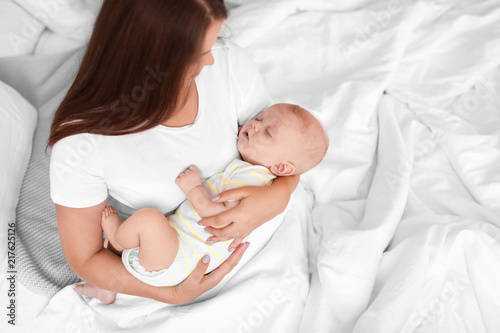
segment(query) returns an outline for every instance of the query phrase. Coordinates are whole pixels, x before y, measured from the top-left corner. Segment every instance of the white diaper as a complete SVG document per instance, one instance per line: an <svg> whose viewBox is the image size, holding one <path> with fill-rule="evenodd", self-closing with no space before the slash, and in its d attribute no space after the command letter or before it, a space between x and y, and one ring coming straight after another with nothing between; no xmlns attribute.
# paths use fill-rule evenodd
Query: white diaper
<svg viewBox="0 0 500 333"><path fill-rule="evenodd" d="M194 255L186 257L183 256L180 249L173 263L168 268L158 271L148 271L140 264L139 255L139 249L135 248L133 249L125 249L122 253L122 260L127 270L138 279L148 284L156 286L171 286L176 285L183 281L192 271L198 263L198 258Z"/></svg>

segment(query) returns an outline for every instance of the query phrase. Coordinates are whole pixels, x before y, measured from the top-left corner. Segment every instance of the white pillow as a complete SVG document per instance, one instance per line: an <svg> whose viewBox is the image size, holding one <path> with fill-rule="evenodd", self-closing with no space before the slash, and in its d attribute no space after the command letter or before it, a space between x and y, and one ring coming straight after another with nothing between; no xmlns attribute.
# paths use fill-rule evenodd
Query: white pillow
<svg viewBox="0 0 500 333"><path fill-rule="evenodd" d="M60 35L82 41L88 40L91 33L96 16L95 10L96 0L91 1L81 0L12 0L21 6L27 11L37 17L39 21L46 25L50 29Z"/></svg>
<svg viewBox="0 0 500 333"><path fill-rule="evenodd" d="M0 0L0 57L5 57L31 54L42 32L46 27L24 9L10 0Z"/></svg>
<svg viewBox="0 0 500 333"><path fill-rule="evenodd" d="M0 233L0 244L7 244L4 241L7 231L7 224L15 222L15 213L22 182L26 171L31 153L33 137L37 122L37 110L15 90L4 83L0 81L0 190L0 219L2 226ZM3 246L0 250L0 262L6 253L7 247Z"/></svg>

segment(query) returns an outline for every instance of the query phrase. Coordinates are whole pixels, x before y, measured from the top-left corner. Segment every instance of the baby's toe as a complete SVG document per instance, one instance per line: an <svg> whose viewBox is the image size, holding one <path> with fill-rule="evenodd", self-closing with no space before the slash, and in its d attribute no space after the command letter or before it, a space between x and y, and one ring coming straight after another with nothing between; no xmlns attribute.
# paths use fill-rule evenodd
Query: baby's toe
<svg viewBox="0 0 500 333"><path fill-rule="evenodd" d="M111 208L113 207L111 206L106 206L104 210L105 214L105 217L108 217L112 212Z"/></svg>

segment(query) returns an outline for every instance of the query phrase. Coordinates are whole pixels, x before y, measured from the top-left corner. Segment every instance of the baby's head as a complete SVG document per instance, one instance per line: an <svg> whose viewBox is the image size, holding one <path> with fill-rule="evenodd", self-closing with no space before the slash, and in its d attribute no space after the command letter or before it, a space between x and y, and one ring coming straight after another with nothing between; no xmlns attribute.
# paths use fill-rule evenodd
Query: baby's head
<svg viewBox="0 0 500 333"><path fill-rule="evenodd" d="M243 159L250 163L266 166L274 175L280 176L299 175L309 170L321 162L328 148L329 142L328 135L319 120L306 110L297 105L281 103L273 105L259 114L257 118L246 123L240 129L238 140L238 149Z"/></svg>

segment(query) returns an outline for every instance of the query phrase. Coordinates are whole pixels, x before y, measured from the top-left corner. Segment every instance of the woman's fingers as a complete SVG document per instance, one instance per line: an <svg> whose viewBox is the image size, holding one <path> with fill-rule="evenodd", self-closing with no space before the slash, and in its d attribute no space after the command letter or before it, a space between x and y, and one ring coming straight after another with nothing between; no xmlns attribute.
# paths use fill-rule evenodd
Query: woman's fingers
<svg viewBox="0 0 500 333"><path fill-rule="evenodd" d="M213 238L217 238L223 240L228 240L234 238L234 237L223 239L223 238L231 236L229 235L229 231L231 231L228 226L221 228L216 228L207 226L206 228L205 226L205 230L212 235L212 236L207 239L208 240L206 241L211 240L215 242Z"/></svg>
<svg viewBox="0 0 500 333"><path fill-rule="evenodd" d="M203 284L202 282L210 261L210 255L206 255L201 258L196 266L189 276L183 281L179 284L173 287L175 299L179 302L175 304L184 304L189 302L200 296L212 287Z"/></svg>
<svg viewBox="0 0 500 333"><path fill-rule="evenodd" d="M245 198L249 195L249 187L239 187L241 188L236 188L224 191L217 196L213 198L215 202L225 202L230 201L241 200Z"/></svg>
<svg viewBox="0 0 500 333"><path fill-rule="evenodd" d="M223 278L225 276L237 265L244 253L248 248L251 243L247 242L246 243L240 244L226 261L224 262L217 268L208 274L204 276L202 283L207 285L210 289L216 286Z"/></svg>
<svg viewBox="0 0 500 333"><path fill-rule="evenodd" d="M249 215L248 212L253 210L247 207L247 203L245 199L259 190L266 187L260 186L247 186L228 190L219 194L219 198L215 202L241 201L239 205L226 211L214 216L202 218L199 222L205 226L210 226L216 228L221 228L233 222L243 223L248 222Z"/></svg>
<svg viewBox="0 0 500 333"><path fill-rule="evenodd" d="M215 227L211 227L210 225L207 225L205 228L207 232L212 233L208 230L218 229L226 227L232 224L234 222L223 222L224 220L221 219L221 220L214 219L215 223L220 224ZM202 226L203 226L203 223L206 223L212 221L211 219L205 218L202 220L200 220L198 224ZM222 212L221 214L223 214ZM220 220L221 222L219 222Z"/></svg>
<svg viewBox="0 0 500 333"><path fill-rule="evenodd" d="M228 249L230 252L232 248L233 250L234 252L234 249L238 246L240 245L244 238L242 237L238 237L233 240L233 241L230 245Z"/></svg>
<svg viewBox="0 0 500 333"><path fill-rule="evenodd" d="M194 270L191 273L183 282L173 287L173 292L178 302L177 304L184 304L189 302L200 296L207 291L213 288L237 265L250 243L243 243L238 246L227 260L224 262L217 268L208 274L205 275L210 260L208 255L204 256L198 263Z"/></svg>
<svg viewBox="0 0 500 333"><path fill-rule="evenodd" d="M220 228L204 227L208 232L213 235L206 240L208 241L212 241L215 243L222 241L226 241L228 240L240 238L240 244L243 238L248 236L251 232L241 228L241 227L234 223L233 223L228 226L223 228L218 229Z"/></svg>
<svg viewBox="0 0 500 333"><path fill-rule="evenodd" d="M208 267L210 260L210 256L208 255L204 255L199 261L194 270L191 272L190 277L194 278L197 281L202 279Z"/></svg>
<svg viewBox="0 0 500 333"><path fill-rule="evenodd" d="M223 228L228 226L234 221L240 220L240 211L239 206L231 209L214 216L206 217L202 218L199 222L203 225L208 227L219 228ZM212 233L212 232L207 229L208 232Z"/></svg>
<svg viewBox="0 0 500 333"><path fill-rule="evenodd" d="M195 283L203 283L206 278L210 275L213 277L210 279L212 282L217 281L217 283L228 273L235 267L248 247L250 243L248 242L239 245L229 257L226 261L225 261L217 268L210 273L206 275L204 275L209 265L210 259L210 255L204 255L199 261L196 267L191 273L187 279L197 282ZM211 287L207 287L206 290L210 290L213 286Z"/></svg>

